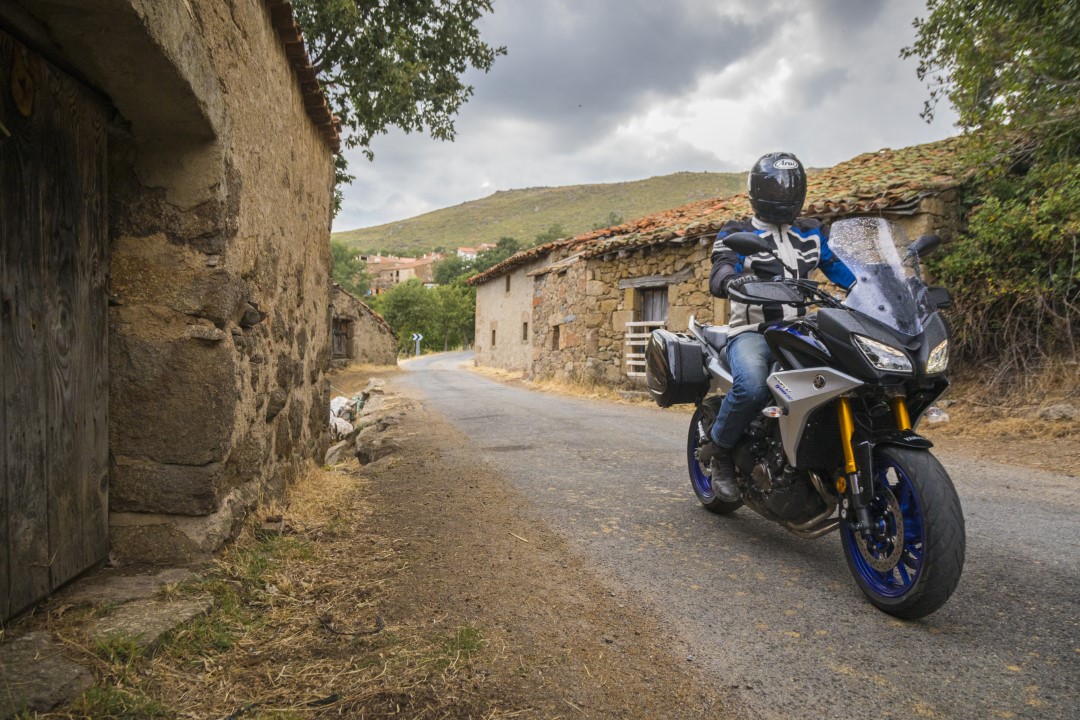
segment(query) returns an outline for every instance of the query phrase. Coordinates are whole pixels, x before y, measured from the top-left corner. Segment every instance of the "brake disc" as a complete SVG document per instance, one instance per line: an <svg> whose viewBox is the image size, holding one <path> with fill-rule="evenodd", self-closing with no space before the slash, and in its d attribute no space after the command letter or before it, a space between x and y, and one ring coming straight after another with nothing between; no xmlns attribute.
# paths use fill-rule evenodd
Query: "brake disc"
<svg viewBox="0 0 1080 720"><path fill-rule="evenodd" d="M883 487L887 508L883 519L890 534L879 540L870 540L861 533L856 533L856 544L860 553L867 563L875 570L881 572L887 572L896 567L903 552L904 544L904 530L903 519L898 501L888 487Z"/></svg>

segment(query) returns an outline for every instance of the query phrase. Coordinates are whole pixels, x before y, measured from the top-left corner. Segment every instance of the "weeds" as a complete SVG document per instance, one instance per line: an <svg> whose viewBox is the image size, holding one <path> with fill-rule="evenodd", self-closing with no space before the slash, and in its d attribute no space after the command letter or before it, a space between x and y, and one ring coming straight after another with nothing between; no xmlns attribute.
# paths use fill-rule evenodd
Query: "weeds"
<svg viewBox="0 0 1080 720"><path fill-rule="evenodd" d="M66 718L117 718L236 717L281 720L319 716L376 716L389 707L411 708L423 716L423 708L439 706L442 690L458 686L471 661L486 646L480 628L465 625L447 636L428 626L388 625L379 613L401 564L389 540L365 536L360 529L367 514L354 474L317 470L296 484L288 509L281 512L288 528L318 528L299 534L264 534L255 519L202 577L162 589L160 597L177 598L209 594L213 599L212 611L173 630L149 656L132 636L109 636L88 649L99 661L99 683L69 709Z"/></svg>
<svg viewBox="0 0 1080 720"><path fill-rule="evenodd" d="M477 628L467 625L458 629L454 635L445 639L438 648L439 654L434 660L434 664L440 671L455 665L461 660L468 660L482 649L484 640L481 631Z"/></svg>
<svg viewBox="0 0 1080 720"><path fill-rule="evenodd" d="M100 685L88 688L76 705L77 715L98 720L152 720L162 718L172 718L177 715L159 702L138 693L107 685Z"/></svg>

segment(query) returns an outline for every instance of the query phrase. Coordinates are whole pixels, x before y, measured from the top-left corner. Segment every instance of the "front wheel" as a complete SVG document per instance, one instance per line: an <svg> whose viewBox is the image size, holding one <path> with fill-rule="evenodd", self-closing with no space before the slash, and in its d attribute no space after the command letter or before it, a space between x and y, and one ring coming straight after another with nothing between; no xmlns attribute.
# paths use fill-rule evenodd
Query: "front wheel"
<svg viewBox="0 0 1080 720"><path fill-rule="evenodd" d="M695 411L689 427L687 445L687 456L689 475L694 492L703 506L711 512L718 514L727 514L735 511L742 505L742 501L726 502L718 499L712 490L709 475L702 467L696 456L697 449L705 439L703 433L708 431L711 426L716 414L715 410L707 407L700 407Z"/></svg>
<svg viewBox="0 0 1080 720"><path fill-rule="evenodd" d="M869 601L886 613L906 619L916 619L934 612L946 602L958 584L964 563L965 547L965 528L960 502L950 478L936 458L925 450L886 446L877 449L874 459L874 497L870 510L874 536L868 539L844 522L841 534L844 552L850 570Z"/></svg>

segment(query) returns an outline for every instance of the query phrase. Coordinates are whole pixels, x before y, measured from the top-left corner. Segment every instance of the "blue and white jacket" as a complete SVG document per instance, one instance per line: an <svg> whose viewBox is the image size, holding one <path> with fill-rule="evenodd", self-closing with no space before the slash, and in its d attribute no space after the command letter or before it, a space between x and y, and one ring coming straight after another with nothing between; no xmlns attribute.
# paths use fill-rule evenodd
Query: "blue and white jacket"
<svg viewBox="0 0 1080 720"><path fill-rule="evenodd" d="M830 250L826 232L818 221L807 218L800 218L790 225L772 225L755 217L751 220L744 219L728 221L718 234L711 253L712 266L709 283L710 292L717 297L726 297L726 280L744 271L752 271L765 282L779 276L793 277L783 266L798 270L798 278L805 278L817 267L834 283L847 290L856 282L853 274ZM750 330L760 331L772 323L804 315L806 309L782 305L760 306L730 301L729 325L731 335ZM723 237L736 232L753 232L772 241L772 254L740 255L723 244Z"/></svg>

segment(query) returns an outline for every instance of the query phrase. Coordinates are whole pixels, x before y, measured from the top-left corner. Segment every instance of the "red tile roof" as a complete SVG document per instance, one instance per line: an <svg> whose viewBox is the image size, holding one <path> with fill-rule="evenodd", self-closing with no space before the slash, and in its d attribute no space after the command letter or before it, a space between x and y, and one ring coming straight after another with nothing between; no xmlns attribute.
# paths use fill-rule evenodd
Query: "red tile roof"
<svg viewBox="0 0 1080 720"><path fill-rule="evenodd" d="M963 166L958 152L962 138L950 138L942 141L895 150L886 149L861 155L821 172L810 174L804 215L825 218L858 213L912 211L920 199L960 185L969 177L969 170ZM523 264L562 249L572 250L586 258L596 257L611 252L675 241L680 242L715 234L728 219L751 215L751 210L746 193L730 197L700 201L615 226L562 239L523 251L467 280L471 285L478 285L500 276Z"/></svg>

